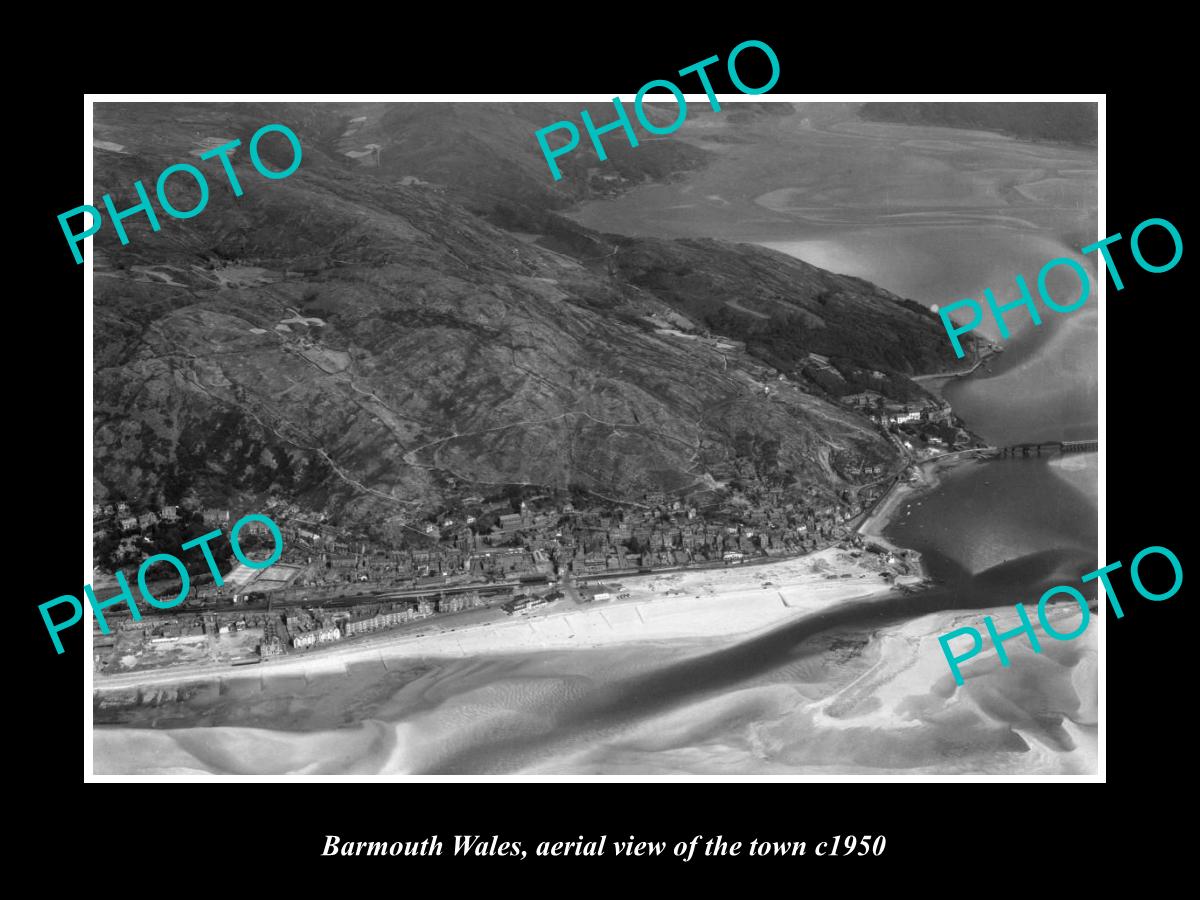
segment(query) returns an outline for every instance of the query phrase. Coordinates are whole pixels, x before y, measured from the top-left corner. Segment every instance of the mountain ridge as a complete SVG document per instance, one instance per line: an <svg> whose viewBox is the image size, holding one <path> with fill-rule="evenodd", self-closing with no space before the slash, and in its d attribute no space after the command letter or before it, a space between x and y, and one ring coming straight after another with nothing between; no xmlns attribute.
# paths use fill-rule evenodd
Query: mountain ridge
<svg viewBox="0 0 1200 900"><path fill-rule="evenodd" d="M305 162L288 180L263 181L238 153L233 161L246 193L237 199L216 185L205 213L187 221L165 219L157 234L136 217L126 221L132 243L120 248L110 232L96 235L95 476L98 496L249 508L272 494L336 521L408 525L480 488L527 484L565 490L573 486L630 501L649 491L715 490L722 481L712 475L748 447L777 444L763 459L763 480L800 495L829 498L855 483L838 467L843 459L894 466L898 450L868 419L829 401L822 389L787 375L712 332L701 320L719 289L745 294L752 309L772 301L753 282L793 289L788 314L813 315L807 283L836 285L854 305L876 309L923 341L928 327L880 292L758 248L616 238L556 224L598 257L579 259L538 243L538 236L505 230L469 208L460 191L409 177L402 156L393 170L360 166L335 150L348 116L324 107L293 117L291 109L142 107L122 114L97 106L98 137L124 147L150 136L139 154L96 150L96 191L127 190L133 179L186 155L187 143L210 137L241 136L266 121L284 121L301 136ZM501 205L477 196L477 208L529 203L497 192ZM661 274L675 267L698 274L674 284ZM899 350L901 362L914 368L922 357Z"/></svg>

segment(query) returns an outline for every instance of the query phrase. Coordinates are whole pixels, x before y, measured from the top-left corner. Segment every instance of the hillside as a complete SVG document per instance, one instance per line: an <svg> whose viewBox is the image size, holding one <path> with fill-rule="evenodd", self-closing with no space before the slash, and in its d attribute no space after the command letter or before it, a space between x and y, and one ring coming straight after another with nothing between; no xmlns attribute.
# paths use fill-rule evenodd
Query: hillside
<svg viewBox="0 0 1200 900"><path fill-rule="evenodd" d="M575 202L609 195L626 188L704 164L708 153L688 144L672 140L642 141L633 149L621 130L602 136L607 158L601 163L581 123L580 109L588 109L598 127L616 119L612 105L567 103L411 104L368 104L343 110L353 122L338 143L339 151L355 153L366 147L377 147L379 153L356 158L363 167L376 167L380 176L390 179L412 176L444 186L471 208L486 210L497 200L518 201L549 209L563 208ZM556 159L564 177L555 182L533 134L561 120L573 121L581 134L578 148ZM652 121L668 124L674 116L647 104L645 108ZM556 131L547 137L556 148L565 141L565 131ZM626 98L625 109L633 119L632 101Z"/></svg>
<svg viewBox="0 0 1200 900"><path fill-rule="evenodd" d="M97 138L116 148L95 150L96 197L111 190L119 207L130 205L134 179L146 182L208 140L248 139L265 122L285 122L297 132L305 152L300 170L286 180L266 181L239 151L233 163L246 193L235 199L211 161L209 206L192 220L162 219L162 230L153 234L142 215L126 220L132 243L122 248L107 227L95 237L95 499L255 508L270 493L341 522L401 524L419 518L464 493L487 493L512 484L577 487L616 497L713 485L712 469L769 443L763 465L779 485L830 497L844 484L831 459L894 463L895 449L868 420L830 403L823 391L804 381L782 381L763 359L790 365L801 351L838 352L909 373L935 362L927 349L933 318L858 280L836 276L767 251L710 242L636 241L593 234L553 215L533 176L498 151L529 122L510 109L479 143L459 143L439 157L430 135L443 134L460 112L379 108L378 129L396 135L370 167L346 155L344 135L358 111L327 105L142 104L96 108ZM722 295L751 310L778 307L795 328L774 335L736 317L725 322ZM691 326L745 337L755 355L688 331ZM481 187L460 172L498 152L495 178L479 173ZM541 216L541 235L498 226L506 212L525 221ZM264 158L282 168L289 152L263 143ZM401 137L424 115L425 139ZM184 178L175 205L188 209ZM490 222L467 207L489 208Z"/></svg>
<svg viewBox="0 0 1200 900"><path fill-rule="evenodd" d="M623 279L651 291L716 332L746 341L752 353L770 364L785 370L795 368L808 353L837 356L904 375L936 371L946 366L946 333L939 320L920 305L900 298L859 278L831 273L790 256L758 246L706 240L620 240L615 263Z"/></svg>

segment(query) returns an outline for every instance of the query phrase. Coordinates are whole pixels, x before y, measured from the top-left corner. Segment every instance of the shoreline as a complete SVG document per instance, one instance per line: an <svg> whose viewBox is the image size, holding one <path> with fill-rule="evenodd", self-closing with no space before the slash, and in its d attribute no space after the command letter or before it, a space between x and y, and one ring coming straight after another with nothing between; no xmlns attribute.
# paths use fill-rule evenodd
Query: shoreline
<svg viewBox="0 0 1200 900"><path fill-rule="evenodd" d="M804 556L775 560L762 565L714 570L697 570L616 578L630 599L579 605L563 599L535 614L517 615L419 635L379 633L356 642L331 646L318 653L298 653L248 666L200 665L108 675L92 674L92 696L170 684L346 673L349 666L428 658L464 658L574 649L599 649L668 642L743 639L840 604L891 597L897 587L883 579L876 554L863 553L853 558L849 551L831 547ZM923 576L899 576L895 583L906 587L923 582Z"/></svg>
<svg viewBox="0 0 1200 900"><path fill-rule="evenodd" d="M107 675L92 672L92 697L174 684L347 673L349 666L421 659L520 654L554 650L615 648L666 642L745 639L840 604L888 597L899 591L919 590L932 583L919 551L894 544L882 534L904 502L939 485L941 471L960 465L958 455L911 464L919 477L915 485L897 475L897 481L854 532L891 551L906 552L911 573L888 583L852 561L849 552L832 546L801 556L717 569L687 569L611 578L634 597L623 601L565 606L561 600L538 612L453 627L431 623L426 631L381 632L345 643L243 666L204 663ZM875 554L863 553L858 559L869 560Z"/></svg>
<svg viewBox="0 0 1200 900"><path fill-rule="evenodd" d="M1003 354L1003 347L994 342L990 342L980 351L977 361L969 368L949 371L910 376L910 380L925 390L945 401L943 390L947 384L956 379L969 377L982 369L985 374L993 374L990 365L991 361Z"/></svg>
<svg viewBox="0 0 1200 900"><path fill-rule="evenodd" d="M943 472L956 468L972 458L969 454L975 451L968 450L945 455L911 464L905 471L914 471L917 477L915 481L910 481L899 475L887 494L878 502L864 521L856 529L857 533L892 551L904 550L917 556L918 568L922 575L922 581L928 583L929 577L918 551L898 545L890 541L883 533L903 503L934 490L941 484Z"/></svg>
<svg viewBox="0 0 1200 900"><path fill-rule="evenodd" d="M382 632L346 643L244 666L201 664L107 675L92 672L92 697L165 685L280 676L346 674L348 666L402 660L518 654L579 648L595 649L680 641L745 639L839 604L874 599L930 586L932 582L920 551L895 544L882 534L904 502L937 488L943 472L962 464L970 452L961 452L910 464L903 472L916 473L915 482L897 474L895 483L853 532L892 552L906 552L910 574L897 576L893 584L870 577L850 562L849 552L831 546L796 558L754 560L756 564L717 569L687 569L610 578L635 597L626 601L567 606L560 600L538 612L453 627L430 625L431 631Z"/></svg>
<svg viewBox="0 0 1200 900"><path fill-rule="evenodd" d="M240 679L348 674L348 667L417 659L507 655L571 649L596 649L665 642L745 639L840 604L875 599L930 586L932 582L920 552L891 542L883 533L905 501L937 488L943 472L962 464L968 454L961 452L912 464L904 470L918 476L912 482L901 475L854 532L892 552L905 551L910 572L888 583L853 560L871 560L869 551L852 560L849 551L831 547L800 556L719 569L687 569L611 578L634 597L621 601L568 606L561 600L538 612L453 627L431 623L426 631L381 632L345 643L243 666L204 663L107 675L92 672L92 697L158 687Z"/></svg>

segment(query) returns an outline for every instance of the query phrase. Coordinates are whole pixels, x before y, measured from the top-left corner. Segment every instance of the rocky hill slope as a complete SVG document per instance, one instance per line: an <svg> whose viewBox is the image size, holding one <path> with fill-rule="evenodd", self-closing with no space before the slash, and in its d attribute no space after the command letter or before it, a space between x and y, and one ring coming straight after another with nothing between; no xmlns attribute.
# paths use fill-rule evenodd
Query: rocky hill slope
<svg viewBox="0 0 1200 900"><path fill-rule="evenodd" d="M779 377L805 351L841 353L908 373L942 361L926 349L941 326L878 289L759 249L704 242L633 240L593 234L552 214L556 192L533 176L541 154L516 142L532 123L521 111L378 107L369 110L317 104L128 104L96 107L95 198L110 190L119 209L136 202L131 185L178 161L194 162L210 176L210 204L192 220L169 219L153 234L142 215L125 220L131 242L122 248L108 226L95 240L95 474L97 498L253 508L271 493L345 522L408 522L444 505L455 496L516 484L578 487L617 498L714 484L710 470L754 447L770 446L762 462L777 483L831 496L843 483L832 458L894 462L895 448L868 420L835 405L814 385ZM263 179L244 153L256 128L282 121L299 135L304 155L299 171L283 181ZM796 327L786 347L758 328L763 319L723 320L723 296L752 311L776 310ZM233 162L245 193L234 199L215 160L198 164L189 152L234 138L243 140ZM437 144L469 113L479 144ZM268 165L284 168L291 156L283 139L262 143ZM172 202L186 210L197 200L183 177L172 183ZM378 140L369 160L354 148L366 127ZM755 355L716 332L721 325L758 348ZM654 168L662 159L646 154L628 158ZM467 177L477 159L496 161Z"/></svg>

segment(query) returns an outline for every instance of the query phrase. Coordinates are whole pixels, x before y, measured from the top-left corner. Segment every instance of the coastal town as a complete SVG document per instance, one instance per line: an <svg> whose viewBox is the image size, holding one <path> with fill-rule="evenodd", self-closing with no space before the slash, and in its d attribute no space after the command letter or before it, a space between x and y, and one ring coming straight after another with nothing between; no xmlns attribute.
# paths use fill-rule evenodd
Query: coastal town
<svg viewBox="0 0 1200 900"><path fill-rule="evenodd" d="M604 589L619 578L665 572L734 566L807 555L832 547L877 558L879 576L893 580L911 573L909 554L867 539L856 530L879 500L898 483L915 478L911 463L979 442L961 427L944 401L898 404L870 391L843 397L842 404L870 416L901 452L904 467L889 471L881 464L834 457L831 462L850 486L834 498L784 488L759 474L753 460L738 459L712 473L722 488L679 495L658 491L620 503L585 493L514 488L491 496L469 495L408 528L402 547L382 542L277 498L266 497L261 510L279 524L284 537L283 557L266 571L234 566L219 586L199 568L187 601L172 610L151 610L139 621L110 610L111 634L93 633L93 662L98 673L124 672L209 661L231 665L251 664L426 620L483 609L521 616L565 598L574 603L606 602L618 597L620 588ZM132 576L137 563L152 553L161 534L226 526L243 511L170 505L144 510L121 502L93 506L96 559Z"/></svg>
<svg viewBox="0 0 1200 900"><path fill-rule="evenodd" d="M1079 584L1084 600L1044 590L1097 566L1092 548L1104 526L1095 406L1105 393L1096 345L1105 255L1078 249L1103 234L1095 200L1104 172L1102 101L1005 103L792 102L768 96L697 120L601 163L581 144L556 183L527 165L534 129L579 114L579 104L381 102L349 96L323 103L97 102L88 114L96 185L113 193L133 241L106 226L88 244L90 352L85 363L85 572L37 591L40 651L67 673L85 656L85 780L653 779L1086 778L1103 769L1103 657L1096 628L1080 628L1104 584ZM240 140L226 162L258 187L204 204L190 181L162 167ZM245 149L267 122L285 123L304 145L304 166L272 187ZM297 157L284 133L262 140L260 165L278 175ZM1170 260L1172 233L1145 220L1143 250L1154 266ZM168 194L133 210L130 184L162 171ZM1045 613L1028 636L986 643L987 627L1011 635L1026 611ZM765 85L764 51L743 40L750 85ZM678 104L648 93L647 121L667 123ZM501 818L454 828L486 834L510 826ZM1130 235L1112 253L1129 271ZM630 827L629 843L666 840Z"/></svg>

